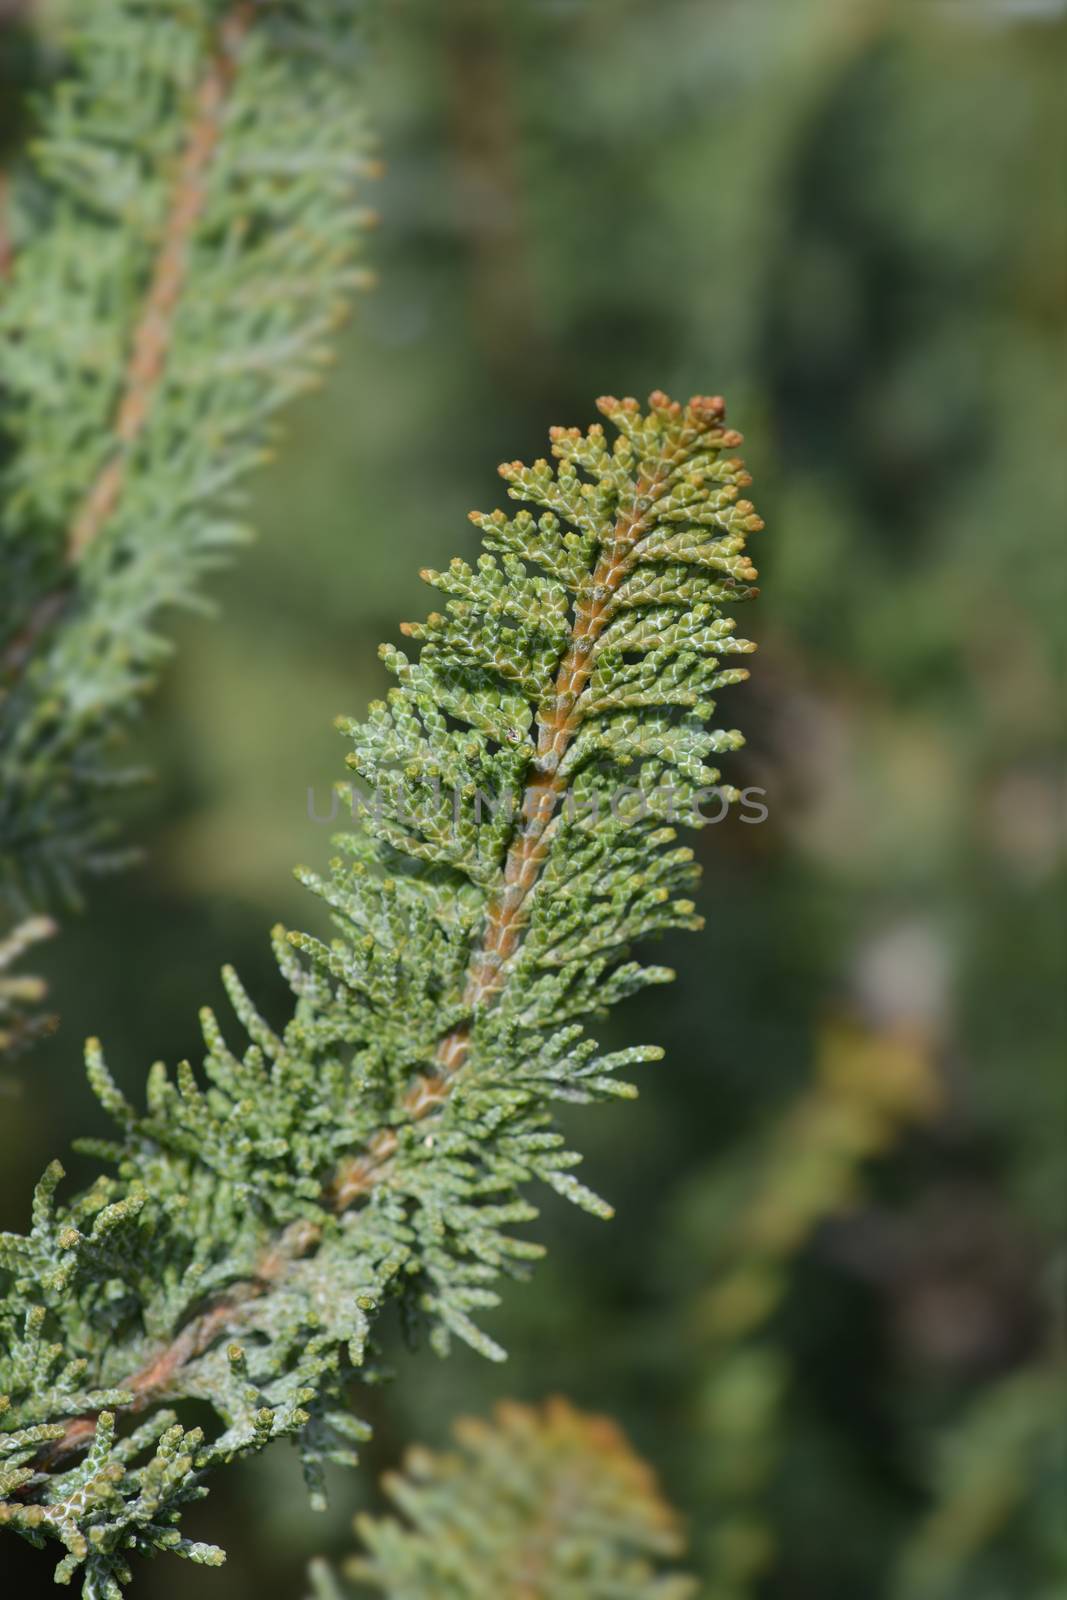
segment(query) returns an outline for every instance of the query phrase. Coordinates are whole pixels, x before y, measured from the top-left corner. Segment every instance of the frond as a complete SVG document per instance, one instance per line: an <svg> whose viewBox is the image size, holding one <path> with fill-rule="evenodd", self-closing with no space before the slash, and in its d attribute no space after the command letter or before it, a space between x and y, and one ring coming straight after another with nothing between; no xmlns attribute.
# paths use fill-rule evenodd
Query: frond
<svg viewBox="0 0 1067 1600"><path fill-rule="evenodd" d="M101 1408L140 1411L184 1397L210 1402L220 1430L189 1449L182 1494L208 1469L284 1435L297 1437L313 1494L320 1496L323 1463L354 1456L344 1389L354 1371L374 1372L373 1322L384 1304L397 1300L442 1354L456 1337L496 1360L505 1354L482 1325L505 1277L525 1274L541 1249L523 1230L536 1213L525 1190L536 1178L600 1218L612 1208L574 1176L579 1159L554 1123L556 1103L632 1097L622 1073L661 1054L651 1045L606 1053L586 1028L614 1002L671 974L634 956L631 946L667 928L699 926L690 895L697 869L676 830L701 821L691 801L719 777L709 757L740 742L736 731L707 731L692 706L677 703L671 663L683 655L706 716L724 642L740 647L720 608L754 593L743 537L760 523L739 491L749 483L716 399L678 405L657 394L644 414L633 401L599 403L620 434L610 450L602 426L553 433L557 466L504 467L511 494L545 508L536 535L527 514L487 519L503 556L449 569L446 610L406 634L425 638L417 658L386 649L397 684L366 720L343 725L361 792L358 830L340 838L327 875L300 874L330 908L337 934L331 941L274 930L279 963L295 994L292 1017L279 1029L262 1017L232 971L224 979L246 1043L234 1041L212 1011L202 1012L203 1067L152 1068L143 1113L118 1088L95 1041L88 1048L90 1082L118 1129L115 1143L87 1145L115 1170L80 1197L60 1203L55 1171L42 1183L30 1235L2 1240L12 1330L38 1317L89 1401L73 1421L66 1392L44 1407L33 1353L0 1359L13 1427L60 1425L20 1493L40 1508L80 1493L80 1467L66 1464L93 1440L107 1454ZM140 1471L112 1465L115 1489L86 1507L80 1529L118 1550L140 1498ZM607 711L602 701L643 666L653 704ZM704 575L716 549L732 570ZM13 1517L27 1535L49 1528Z"/></svg>

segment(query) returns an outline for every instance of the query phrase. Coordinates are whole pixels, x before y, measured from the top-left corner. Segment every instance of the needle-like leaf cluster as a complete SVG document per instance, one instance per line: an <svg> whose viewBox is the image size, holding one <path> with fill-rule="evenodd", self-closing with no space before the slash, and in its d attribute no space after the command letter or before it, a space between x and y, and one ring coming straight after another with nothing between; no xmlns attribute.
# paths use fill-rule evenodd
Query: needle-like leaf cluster
<svg viewBox="0 0 1067 1600"><path fill-rule="evenodd" d="M320 1498L324 1462L350 1459L360 1431L344 1404L350 1378L375 1375L372 1324L390 1300L444 1352L456 1336L494 1359L504 1354L481 1325L505 1276L524 1273L540 1248L520 1230L535 1214L526 1186L536 1178L599 1216L611 1209L573 1175L578 1159L554 1124L555 1105L632 1096L619 1072L660 1055L654 1046L604 1052L586 1029L610 1004L671 973L636 959L631 946L667 928L699 925L690 894L698 869L677 828L700 823L699 795L719 780L711 758L741 742L736 731L707 729L716 690L742 675L721 660L749 650L724 608L753 594L745 537L759 526L721 400L698 397L683 407L657 392L644 412L634 400L598 402L613 429L553 430L554 461L501 468L518 512L475 517L487 546L479 562L425 575L446 594L445 609L404 630L421 651L383 650L397 684L363 722L346 723L358 816L325 876L302 875L333 913L333 940L275 930L278 959L294 995L293 1013L279 1029L263 1017L232 971L225 978L243 1042L205 1010L203 1067L152 1068L143 1111L120 1090L95 1042L88 1049L91 1084L117 1127L115 1139L86 1145L110 1169L85 1194L63 1201L55 1166L38 1187L30 1232L0 1240L7 1287L0 1368L10 1477L1 1516L30 1538L58 1537L94 1600L118 1597L132 1551L170 1548L202 1560L208 1553L183 1543L174 1524L211 1467L286 1435L297 1440L313 1495ZM164 1407L190 1399L209 1402L219 1422L210 1437L185 1432Z"/></svg>

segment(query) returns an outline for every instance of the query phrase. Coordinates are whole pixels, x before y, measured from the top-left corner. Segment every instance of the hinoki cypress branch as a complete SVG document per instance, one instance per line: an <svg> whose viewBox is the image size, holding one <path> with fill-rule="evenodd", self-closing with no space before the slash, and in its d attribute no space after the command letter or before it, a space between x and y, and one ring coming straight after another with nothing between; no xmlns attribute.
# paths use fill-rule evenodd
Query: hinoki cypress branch
<svg viewBox="0 0 1067 1600"><path fill-rule="evenodd" d="M15 910L76 895L86 875L118 861L105 793L135 776L115 766L114 754L169 647L158 631L158 614L169 605L199 606L198 580L244 538L235 483L266 456L278 408L317 380L334 332L363 276L354 263L366 217L353 191L372 166L352 69L352 41L358 19L352 0L166 0L148 7L128 0L70 0L59 19L65 66L44 103L23 241L0 297L1 425L11 456L0 476L0 553L6 585L0 628L0 903Z"/></svg>
<svg viewBox="0 0 1067 1600"><path fill-rule="evenodd" d="M401 1517L358 1517L356 1527L364 1553L345 1565L358 1593L394 1600L657 1600L692 1600L696 1585L674 1567L685 1548L679 1519L665 1501L654 1476L612 1420L584 1414L558 1397L537 1408L509 1402L496 1406L492 1422L463 1418L453 1428L457 1449L443 1455L420 1448L409 1451L402 1472L388 1474L383 1485ZM314 1600L345 1600L352 1591L319 1562L313 1567Z"/></svg>
<svg viewBox="0 0 1067 1600"><path fill-rule="evenodd" d="M707 730L716 691L747 676L720 658L751 650L722 608L755 594L745 538L762 524L740 492L749 483L718 397L677 404L657 392L644 415L634 400L598 402L619 435L610 447L602 426L552 431L556 462L502 467L511 496L536 509L475 515L486 553L425 577L448 597L445 609L404 630L421 652L381 651L398 684L364 721L343 723L363 792L359 831L342 838L328 878L300 874L331 908L339 936L331 942L275 930L277 956L297 1003L281 1034L262 1017L230 969L223 977L250 1046L234 1054L211 1011L202 1013L205 1085L188 1063L151 1069L145 1114L120 1092L94 1043L88 1053L90 1081L121 1136L83 1145L115 1167L76 1200L58 1202L59 1166L41 1180L30 1235L4 1238L8 1468L1 1517L27 1536L65 1544L61 1576L85 1566L85 1594L114 1600L128 1576L128 1552L172 1548L201 1561L219 1554L183 1543L173 1523L210 1468L282 1436L295 1437L316 1499L325 1460L348 1460L359 1429L343 1402L349 1377L373 1361L372 1319L391 1300L444 1352L455 1335L494 1359L503 1354L474 1318L497 1301L496 1279L523 1272L540 1249L509 1230L537 1215L521 1190L534 1177L600 1216L610 1209L572 1176L577 1160L552 1123L552 1103L631 1096L617 1069L660 1055L646 1046L601 1055L584 1024L636 989L672 975L629 957L630 943L669 928L701 925L687 891L698 872L675 824L702 824L701 804L720 780L707 757L742 743L736 730ZM156 1407L182 1398L209 1401L221 1425L211 1440ZM149 1413L128 1437L117 1422Z"/></svg>

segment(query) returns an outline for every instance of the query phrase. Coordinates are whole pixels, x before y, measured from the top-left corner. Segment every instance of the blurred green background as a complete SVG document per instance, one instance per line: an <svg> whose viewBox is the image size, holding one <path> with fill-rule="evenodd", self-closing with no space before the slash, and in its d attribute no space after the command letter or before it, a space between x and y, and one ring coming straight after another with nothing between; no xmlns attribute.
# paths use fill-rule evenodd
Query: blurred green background
<svg viewBox="0 0 1067 1600"><path fill-rule="evenodd" d="M299 1600L308 1555L347 1549L350 1518L408 1442L442 1443L455 1413L556 1391L619 1418L688 1519L712 1600L1050 1599L1067 1593L1062 1507L1067 1441L1040 1386L1062 1338L1065 1250L1061 712L1057 671L1063 576L1064 6L999 0L917 5L821 0L383 0L374 13L362 85L386 160L372 255L381 283L360 305L324 389L290 414L276 463L255 481L249 511L259 544L214 586L223 621L177 621L177 652L137 742L159 781L130 805L146 864L93 890L90 908L42 957L63 1026L3 1083L3 1225L24 1227L27 1192L48 1158L101 1124L80 1070L81 1039L98 1032L128 1090L156 1058L197 1054L196 1007L223 1001L217 968L231 959L269 1016L285 1008L265 936L273 919L317 928L320 914L289 873L329 854L323 814L345 750L330 724L383 689L375 645L427 604L417 569L475 549L465 511L499 504L496 460L540 455L549 423L588 423L597 393L725 392L756 481L763 595L744 623L761 645L750 686L727 692L727 717L749 736L726 776L767 789L765 824L728 820L699 836L707 932L668 942L678 985L623 1008L612 1037L666 1043L667 1062L643 1072L639 1104L568 1118L589 1182L618 1206L608 1227L547 1199L540 1226L551 1255L488 1323L512 1354L503 1370L470 1355L409 1354L388 1329L398 1382L354 1397L376 1430L361 1474L338 1477L327 1517L308 1514L294 1457L283 1446L220 1481L187 1530L228 1547L224 1573L199 1577L179 1562L144 1568L134 1593ZM834 1215L795 1231L767 1317L740 1327L725 1408L714 1399L724 1357L708 1331L708 1295L746 1251L745 1205L778 1174L790 1205L790 1112L844 1018L867 1034L908 1039L937 1087L939 1110L900 1128ZM902 1590L900 1568L939 1479L964 1492L978 1463L1001 1477L949 1530L947 1564ZM4 1548L18 1595L52 1593L48 1557ZM977 1444L939 1468L938 1439L976 1417Z"/></svg>

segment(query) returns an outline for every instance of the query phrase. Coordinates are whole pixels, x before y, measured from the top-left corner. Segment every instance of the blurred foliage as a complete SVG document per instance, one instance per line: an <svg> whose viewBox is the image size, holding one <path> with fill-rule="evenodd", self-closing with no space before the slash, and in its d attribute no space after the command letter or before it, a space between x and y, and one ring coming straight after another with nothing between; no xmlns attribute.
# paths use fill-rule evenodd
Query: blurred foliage
<svg viewBox="0 0 1067 1600"><path fill-rule="evenodd" d="M376 1593L390 1600L497 1600L506 1595L519 1600L693 1600L694 1584L674 1567L685 1546L676 1515L663 1500L653 1474L610 1419L583 1414L558 1396L539 1407L499 1402L491 1421L462 1417L452 1427L456 1449L444 1455L418 1448L407 1451L403 1473L388 1473L383 1488L400 1516L356 1519L362 1552L346 1564L345 1572L362 1594ZM330 1574L317 1562L311 1573L324 1600L343 1592L330 1586Z"/></svg>
<svg viewBox="0 0 1067 1600"><path fill-rule="evenodd" d="M7 592L0 630L0 911L78 904L85 876L129 864L107 801L140 777L113 756L170 650L159 614L203 605L199 581L247 537L234 484L268 456L276 411L317 382L363 274L355 264L367 215L355 194L370 165L351 46L356 14L348 0L228 8L219 0L145 7L66 0L56 38L60 68L51 92L30 97L38 120L26 159L5 184L6 282L0 308L3 385L0 395L0 554Z"/></svg>
<svg viewBox="0 0 1067 1600"><path fill-rule="evenodd" d="M1067 1388L1063 1371L1039 1366L1010 1375L979 1394L960 1423L953 1427L941 1450L934 1481L940 1496L913 1536L905 1542L892 1592L895 1600L993 1600L1006 1593L1024 1593L1036 1600L1056 1600L1067 1568L1067 1534L1062 1513L1067 1485L1067 1464L1062 1447ZM1017 1550L1021 1539L1030 1553L1029 1566L1020 1569Z"/></svg>
<svg viewBox="0 0 1067 1600"><path fill-rule="evenodd" d="M367 1467L394 1465L406 1440L442 1443L456 1410L556 1388L619 1418L697 1529L709 1521L699 1397L710 1366L691 1311L708 1295L714 1245L738 1227L737 1155L765 1142L809 1082L827 1019L847 1009L873 1030L921 1029L938 1075L943 1109L880 1155L849 1214L823 1222L790 1260L790 1291L774 1321L774 1349L794 1378L775 1424L777 1463L766 1492L777 1539L759 1600L1051 1596L1064 1586L1064 1556L1053 1535L1063 1428L1042 1399L1043 1437L1031 1447L1010 1396L1047 1391L1063 1292L1063 858L1057 681L1065 216L1058 176L1066 31L1058 6L804 0L381 1L371 112L388 156L375 254L382 284L349 336L330 392L303 403L250 513L261 541L220 593L227 626L189 621L142 751L162 772L155 797L130 803L150 864L98 893L92 919L42 954L63 1013L63 1031L34 1052L35 1095L5 1100L4 1220L23 1227L25 1194L49 1155L91 1115L79 1065L81 1037L99 1031L124 1082L149 1054L195 1049L193 1002L223 959L233 959L266 1012L281 1005L262 928L285 904L289 864L326 857L325 801L337 758L334 712L356 713L383 686L372 648L420 603L416 569L449 556L462 513L483 499L485 454L536 454L546 425L583 418L589 392L722 389L744 431L767 525L742 782L766 786L769 820L756 828L734 818L700 836L707 934L657 949L680 973L669 1000L630 1001L610 1043L662 1039L669 1059L642 1087L642 1116L572 1115L594 1185L618 1207L612 1230L548 1209L549 1265L491 1319L512 1357L501 1375L475 1358L392 1355L402 1380L375 1395ZM189 1523L228 1546L227 1600L296 1595L309 1553L344 1550L355 1498L373 1496L372 1471L337 1484L332 1511L308 1527L297 1465L282 1456L250 1468ZM966 1534L947 1589L907 1589L944 1506L974 1505L968 1482L1003 1507L973 1566ZM1013 1441L1010 1473L1040 1479L1032 1506L974 1474L1004 1458L1003 1428ZM161 1563L143 1584L159 1600L182 1593ZM13 1567L20 1595L48 1577Z"/></svg>
<svg viewBox="0 0 1067 1600"><path fill-rule="evenodd" d="M29 947L54 934L55 926L51 919L37 916L28 918L14 928L0 943L0 1060L8 1062L56 1024L56 1019L38 1010L46 992L42 979L16 967Z"/></svg>
<svg viewBox="0 0 1067 1600"><path fill-rule="evenodd" d="M705 1246L711 1254L709 1287L693 1310L693 1336L703 1356L695 1413L703 1434L698 1480L706 1502L707 1600L744 1600L757 1592L759 1580L776 1556L775 1517L768 1495L789 1423L785 1399L790 1384L803 1385L804 1371L790 1372L788 1346L778 1322L791 1285L791 1265L826 1219L855 1208L864 1162L890 1147L904 1124L929 1121L940 1107L941 1094L925 1040L912 1034L866 1031L842 1022L829 1027L818 1044L816 1079L750 1147L743 1143L702 1178L683 1210L680 1226L687 1227L686 1210L706 1217L709 1207L719 1207L721 1225Z"/></svg>

